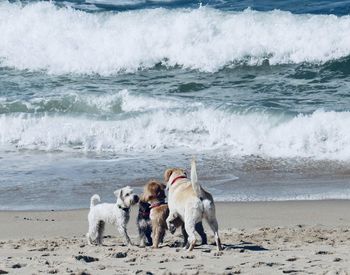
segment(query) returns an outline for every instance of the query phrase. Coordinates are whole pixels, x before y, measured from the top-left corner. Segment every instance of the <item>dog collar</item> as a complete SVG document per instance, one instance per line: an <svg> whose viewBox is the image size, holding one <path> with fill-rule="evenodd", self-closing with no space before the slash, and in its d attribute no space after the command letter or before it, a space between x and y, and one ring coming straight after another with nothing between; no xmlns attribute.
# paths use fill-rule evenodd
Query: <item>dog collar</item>
<svg viewBox="0 0 350 275"><path fill-rule="evenodd" d="M118 208L126 212L130 211L129 210L129 208L124 208L119 205L118 204Z"/></svg>
<svg viewBox="0 0 350 275"><path fill-rule="evenodd" d="M163 201L157 201L159 202L151 203L150 205L150 209L152 209L160 206L164 204L167 204Z"/></svg>
<svg viewBox="0 0 350 275"><path fill-rule="evenodd" d="M183 176L179 176L173 179L173 181L171 183L172 186L178 179L187 178L186 176L182 175Z"/></svg>

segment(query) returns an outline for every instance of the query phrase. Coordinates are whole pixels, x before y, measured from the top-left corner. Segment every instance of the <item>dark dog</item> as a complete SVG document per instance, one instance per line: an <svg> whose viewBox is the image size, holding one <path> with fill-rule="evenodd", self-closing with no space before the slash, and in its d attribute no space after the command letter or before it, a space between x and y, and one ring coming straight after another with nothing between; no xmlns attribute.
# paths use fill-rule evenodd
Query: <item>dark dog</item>
<svg viewBox="0 0 350 275"><path fill-rule="evenodd" d="M137 218L137 225L139 236L139 245L140 247L144 247L145 245L150 246L153 244L151 235L152 233L152 226L150 218L150 206L148 202L144 201L143 196L142 194L140 197L139 206L139 210Z"/></svg>

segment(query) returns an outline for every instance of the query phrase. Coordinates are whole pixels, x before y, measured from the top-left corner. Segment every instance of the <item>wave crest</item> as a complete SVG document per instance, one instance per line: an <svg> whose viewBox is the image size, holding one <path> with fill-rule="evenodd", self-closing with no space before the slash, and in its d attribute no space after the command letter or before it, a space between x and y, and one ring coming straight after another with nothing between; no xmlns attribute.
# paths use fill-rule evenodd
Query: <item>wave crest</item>
<svg viewBox="0 0 350 275"><path fill-rule="evenodd" d="M299 115L292 118L258 113L242 114L200 106L190 110L182 108L166 109L153 109L126 117L122 116L113 120L94 120L82 117L55 116L30 114L10 115L0 115L0 140L2 145L28 149L51 150L106 151L117 153L130 152L154 152L172 150L189 150L193 151L214 150L228 152L233 156L239 156L256 155L264 157L289 158L297 157L319 159L349 160L350 152L350 135L348 128L350 121L350 112L330 112L318 111L308 115Z"/></svg>
<svg viewBox="0 0 350 275"><path fill-rule="evenodd" d="M224 12L209 8L168 10L158 9L112 13L88 13L67 8L59 8L49 3L32 3L24 6L5 2L0 4L0 58L2 66L14 67L18 69L41 70L56 74L72 73L108 75L123 72L133 72L140 69L150 68L158 64L169 66L179 65L185 68L210 72L214 72L232 63L262 64L268 58L271 65L278 64L308 62L324 62L346 56L350 54L350 16L339 17L332 15L296 15L283 11L259 12L248 10L241 12Z"/></svg>

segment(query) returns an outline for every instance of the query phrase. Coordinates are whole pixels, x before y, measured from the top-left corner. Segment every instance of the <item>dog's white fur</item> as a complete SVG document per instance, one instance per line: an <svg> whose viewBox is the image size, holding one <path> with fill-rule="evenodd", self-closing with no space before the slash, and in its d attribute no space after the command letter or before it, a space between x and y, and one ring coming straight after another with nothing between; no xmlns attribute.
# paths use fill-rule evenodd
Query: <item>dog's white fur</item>
<svg viewBox="0 0 350 275"><path fill-rule="evenodd" d="M88 215L89 229L86 235L89 244L91 245L95 243L100 245L102 244L104 227L106 223L112 224L116 226L120 234L124 236L127 245L131 244L131 242L127 232L127 224L130 217L129 210L131 206L137 203L139 199L137 195L133 194L133 189L128 186L123 188L115 191L114 193L117 199L116 203L100 203L100 197L96 194L91 197L90 204L90 211Z"/></svg>
<svg viewBox="0 0 350 275"><path fill-rule="evenodd" d="M172 221L179 217L185 222L185 229L188 235L188 240L190 245L188 249L190 251L193 249L196 242L195 229L195 225L204 218L205 218L213 231L218 250L221 250L221 244L218 232L218 223L216 218L214 201L210 193L209 193L202 188L198 182L197 178L196 165L194 158L191 163L191 180L184 178L178 178L174 184L171 184L173 180L180 176L186 176L186 172L182 169L177 168L169 169L165 172L165 178L169 192L168 195L168 204L170 213L167 219L167 225L170 231L175 231Z"/></svg>

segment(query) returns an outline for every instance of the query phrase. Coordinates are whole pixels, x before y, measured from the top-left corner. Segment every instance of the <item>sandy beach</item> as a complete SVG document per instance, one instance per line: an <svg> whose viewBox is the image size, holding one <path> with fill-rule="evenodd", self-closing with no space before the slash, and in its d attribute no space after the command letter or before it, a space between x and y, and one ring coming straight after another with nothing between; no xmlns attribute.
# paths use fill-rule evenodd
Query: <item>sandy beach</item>
<svg viewBox="0 0 350 275"><path fill-rule="evenodd" d="M348 274L350 270L350 257L348 251L350 243L350 201L328 201L257 202L253 203L217 203L217 211L224 251L216 251L214 245L198 246L192 253L187 253L180 247L181 236L178 230L174 235L167 234L161 249L141 248L134 246L127 247L122 245L123 241L111 225L107 227L103 246L88 246L84 237L87 230L87 209L67 211L6 211L0 212L0 274L147 274ZM134 208L128 228L133 242L137 243L135 220L136 208ZM210 244L213 240L210 231L206 228Z"/></svg>

